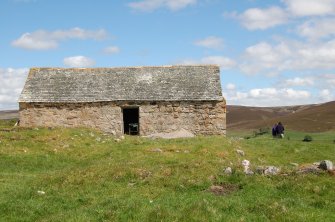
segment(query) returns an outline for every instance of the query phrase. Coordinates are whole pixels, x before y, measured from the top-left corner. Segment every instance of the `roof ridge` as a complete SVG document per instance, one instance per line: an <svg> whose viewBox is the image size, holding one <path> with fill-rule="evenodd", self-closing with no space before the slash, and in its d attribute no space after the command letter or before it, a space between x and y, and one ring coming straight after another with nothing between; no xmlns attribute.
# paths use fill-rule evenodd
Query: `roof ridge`
<svg viewBox="0 0 335 222"><path fill-rule="evenodd" d="M72 67L68 68L62 67L31 67L30 69L31 71L44 70L53 70L57 69L72 70L93 70L102 69L100 70L107 69L132 69L151 68L160 68L187 67L219 67L219 65L211 64L197 64L193 65L170 65L152 66L128 66L110 67L85 67L87 68L82 67L76 68Z"/></svg>

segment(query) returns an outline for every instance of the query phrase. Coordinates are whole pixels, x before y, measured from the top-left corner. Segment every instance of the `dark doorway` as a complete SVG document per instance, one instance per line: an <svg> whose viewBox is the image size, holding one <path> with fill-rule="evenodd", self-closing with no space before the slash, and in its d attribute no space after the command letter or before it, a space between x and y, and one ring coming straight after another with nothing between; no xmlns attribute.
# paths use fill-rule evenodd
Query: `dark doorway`
<svg viewBox="0 0 335 222"><path fill-rule="evenodd" d="M124 130L124 134L133 135L138 135L139 133L139 108L123 108L123 116Z"/></svg>

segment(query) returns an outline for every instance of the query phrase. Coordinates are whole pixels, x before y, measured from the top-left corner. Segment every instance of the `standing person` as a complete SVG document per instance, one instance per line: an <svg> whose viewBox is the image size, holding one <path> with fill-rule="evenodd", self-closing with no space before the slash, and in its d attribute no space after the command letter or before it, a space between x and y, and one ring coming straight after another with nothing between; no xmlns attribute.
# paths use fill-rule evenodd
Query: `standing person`
<svg viewBox="0 0 335 222"><path fill-rule="evenodd" d="M277 128L276 130L277 126L277 124L276 122L272 128L272 133L273 137L276 137L277 135Z"/></svg>
<svg viewBox="0 0 335 222"><path fill-rule="evenodd" d="M278 137L283 138L284 138L284 129L285 131L283 124L280 122L279 122L276 128L276 132L278 136Z"/></svg>

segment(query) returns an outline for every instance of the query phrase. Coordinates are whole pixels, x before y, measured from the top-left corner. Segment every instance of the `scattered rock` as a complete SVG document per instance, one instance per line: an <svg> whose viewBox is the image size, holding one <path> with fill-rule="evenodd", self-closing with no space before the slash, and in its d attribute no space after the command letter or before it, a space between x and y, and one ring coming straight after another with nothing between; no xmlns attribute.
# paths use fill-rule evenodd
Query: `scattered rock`
<svg viewBox="0 0 335 222"><path fill-rule="evenodd" d="M230 175L232 174L232 168L231 167L227 167L224 171L225 174Z"/></svg>
<svg viewBox="0 0 335 222"><path fill-rule="evenodd" d="M327 160L324 160L319 163L319 168L323 170L333 170L333 163L331 161Z"/></svg>
<svg viewBox="0 0 335 222"><path fill-rule="evenodd" d="M123 136L120 136L120 139L123 140L125 139L125 136L121 135Z"/></svg>
<svg viewBox="0 0 335 222"><path fill-rule="evenodd" d="M280 169L274 166L267 166L264 171L264 175L277 175L280 171Z"/></svg>
<svg viewBox="0 0 335 222"><path fill-rule="evenodd" d="M94 135L91 131L89 135L92 137L96 136Z"/></svg>
<svg viewBox="0 0 335 222"><path fill-rule="evenodd" d="M100 142L101 140L100 136L99 138L98 136L96 139L97 142Z"/></svg>
<svg viewBox="0 0 335 222"><path fill-rule="evenodd" d="M256 173L263 175L277 175L280 171L280 169L274 166L258 166L256 169Z"/></svg>
<svg viewBox="0 0 335 222"><path fill-rule="evenodd" d="M322 170L318 168L318 166L311 164L313 165L307 165L301 166L299 170L296 172L299 174L304 173L302 174L307 173L313 173L317 174L322 172Z"/></svg>
<svg viewBox="0 0 335 222"><path fill-rule="evenodd" d="M264 174L265 168L261 166L256 167L256 170L255 170L257 174Z"/></svg>
<svg viewBox="0 0 335 222"><path fill-rule="evenodd" d="M164 152L159 148L155 148L150 151L152 152L160 152L158 153Z"/></svg>
<svg viewBox="0 0 335 222"><path fill-rule="evenodd" d="M236 151L239 155L244 156L245 154L243 150L237 149Z"/></svg>
<svg viewBox="0 0 335 222"><path fill-rule="evenodd" d="M245 170L244 169L244 173L247 175L252 175L255 173L249 168Z"/></svg>
<svg viewBox="0 0 335 222"><path fill-rule="evenodd" d="M43 191L37 191L37 194L41 195L45 195L45 192Z"/></svg>
<svg viewBox="0 0 335 222"><path fill-rule="evenodd" d="M244 173L247 175L252 175L255 173L249 168L250 164L250 161L248 160L244 160L242 161L242 165L244 168Z"/></svg>
<svg viewBox="0 0 335 222"><path fill-rule="evenodd" d="M243 160L242 162L242 166L247 167L249 167L250 163L250 161L248 160Z"/></svg>
<svg viewBox="0 0 335 222"><path fill-rule="evenodd" d="M184 150L184 153L190 153L190 151L188 150Z"/></svg>
<svg viewBox="0 0 335 222"><path fill-rule="evenodd" d="M119 142L122 141L118 138L114 139L115 142Z"/></svg>

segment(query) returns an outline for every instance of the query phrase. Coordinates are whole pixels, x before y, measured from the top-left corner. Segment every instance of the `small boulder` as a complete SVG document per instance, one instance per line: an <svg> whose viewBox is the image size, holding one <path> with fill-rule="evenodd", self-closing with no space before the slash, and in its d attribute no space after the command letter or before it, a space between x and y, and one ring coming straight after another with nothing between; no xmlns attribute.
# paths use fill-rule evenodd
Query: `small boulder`
<svg viewBox="0 0 335 222"><path fill-rule="evenodd" d="M224 171L225 174L230 175L232 174L232 168L231 167L227 167Z"/></svg>
<svg viewBox="0 0 335 222"><path fill-rule="evenodd" d="M247 175L252 175L255 173L249 168L250 164L250 161L248 160L244 160L242 161L242 165L244 168L244 173Z"/></svg>
<svg viewBox="0 0 335 222"><path fill-rule="evenodd" d="M37 194L40 195L45 195L45 192L43 191L37 191Z"/></svg>
<svg viewBox="0 0 335 222"><path fill-rule="evenodd" d="M247 165L249 168L250 162L249 160L248 160L243 160L242 162L242 166L246 167Z"/></svg>
<svg viewBox="0 0 335 222"><path fill-rule="evenodd" d="M319 168L323 170L333 170L333 163L331 161L327 160L324 160L319 163Z"/></svg>
<svg viewBox="0 0 335 222"><path fill-rule="evenodd" d="M247 169L245 169L244 172L246 175L252 175L255 173L249 168Z"/></svg>
<svg viewBox="0 0 335 222"><path fill-rule="evenodd" d="M280 171L280 169L274 166L267 166L264 171L264 175L277 175Z"/></svg>
<svg viewBox="0 0 335 222"><path fill-rule="evenodd" d="M239 155L244 156L245 154L243 150L237 149L236 151Z"/></svg>

